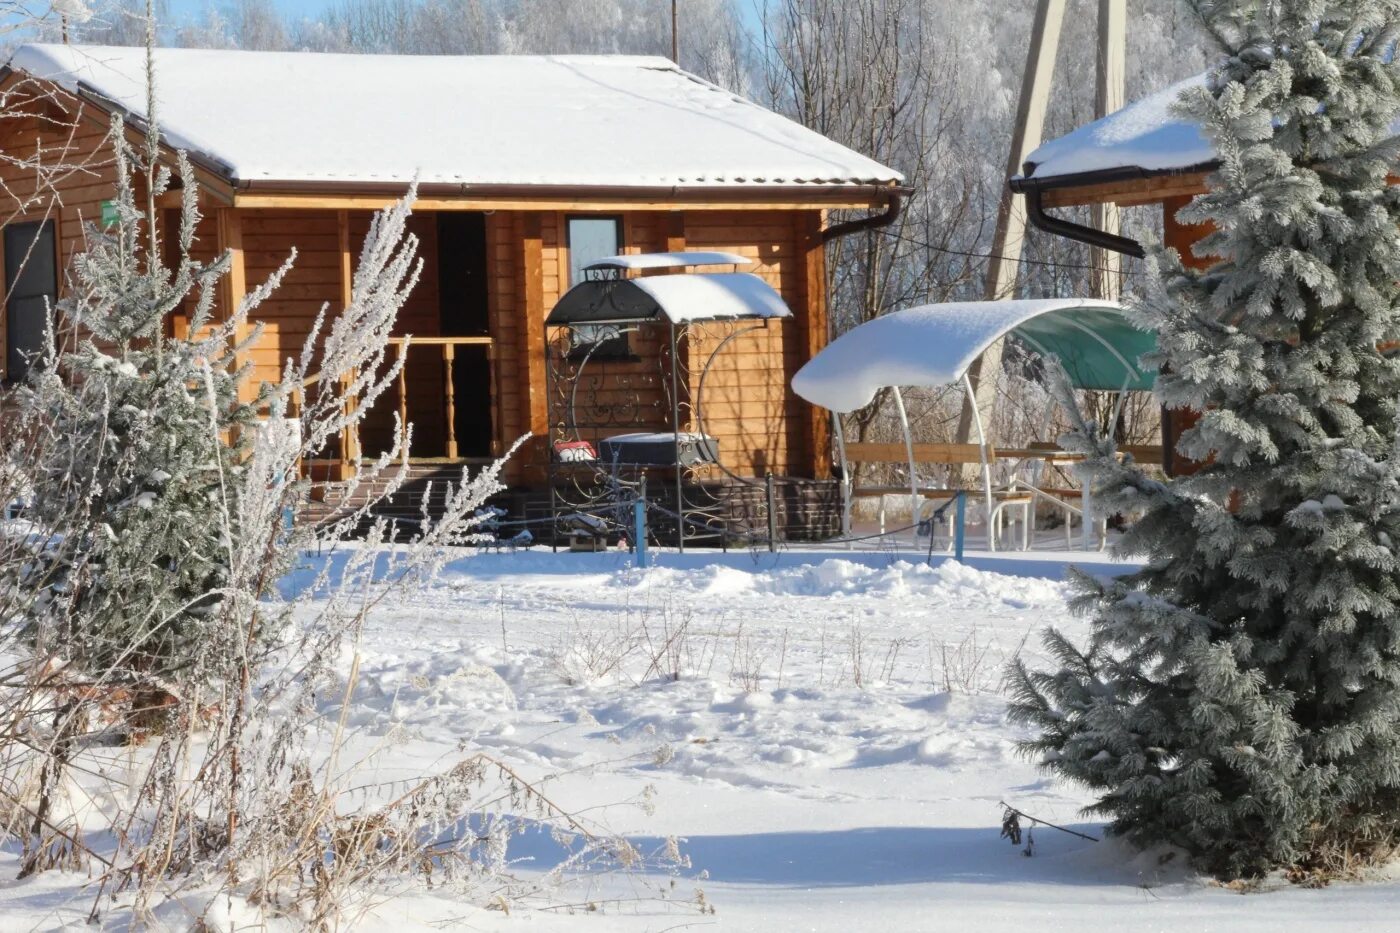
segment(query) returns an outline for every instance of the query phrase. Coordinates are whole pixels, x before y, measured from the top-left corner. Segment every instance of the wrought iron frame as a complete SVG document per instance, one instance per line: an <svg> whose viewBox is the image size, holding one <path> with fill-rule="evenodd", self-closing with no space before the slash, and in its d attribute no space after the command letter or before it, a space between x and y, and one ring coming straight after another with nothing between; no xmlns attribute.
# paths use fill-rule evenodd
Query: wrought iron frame
<svg viewBox="0 0 1400 933"><path fill-rule="evenodd" d="M723 464L723 450L712 460L700 463L628 464L600 459L565 461L560 455L559 442L601 439L600 431L652 431L680 436L689 433L705 436L703 397L706 381L720 355L738 337L768 327L771 319L731 318L677 323L663 318L547 324L545 337L550 509L556 530L567 516L574 513L605 514L620 530L631 526L630 507L650 474L669 481L676 502L674 543L682 553L688 543L717 539L725 547L732 536L751 537L756 528L731 529L726 491L743 486L762 487L764 481L738 475ZM620 333L641 334L661 332L660 349L649 373L645 355L622 360L593 357L601 341L597 341L580 355L574 335L579 327L617 327ZM713 470L734 481L734 485L702 482ZM689 363L713 341L697 373ZM623 278L612 270L592 270L599 279ZM645 397L653 391L657 397L650 404Z"/></svg>

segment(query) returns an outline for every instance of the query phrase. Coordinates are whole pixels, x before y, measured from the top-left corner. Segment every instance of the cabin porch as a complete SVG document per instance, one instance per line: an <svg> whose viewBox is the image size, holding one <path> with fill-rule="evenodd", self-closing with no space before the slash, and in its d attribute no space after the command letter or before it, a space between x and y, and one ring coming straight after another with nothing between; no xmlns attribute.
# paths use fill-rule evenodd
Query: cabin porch
<svg viewBox="0 0 1400 933"><path fill-rule="evenodd" d="M750 269L781 295L796 316L734 339L706 386L708 430L719 436L729 467L742 476L761 478L767 471L808 481L830 475L825 418L816 418L786 388L792 374L826 339L820 208L807 206L688 205L686 210L588 204L474 210L438 202L439 209L416 210L410 222L424 268L395 329L394 351L405 363L393 387L373 405L356 436L345 436L306 466L313 477L345 476L357 460L376 456L394 445L396 423L412 424L411 462L418 474L492 461L524 434L534 435L509 463L505 479L514 491L547 493L550 457L546 317L563 293L582 277L578 268L599 255L696 249L726 250L748 258ZM351 299L354 273L374 210L303 208L269 202L269 206L213 208L202 224L199 247L211 257L224 248L233 254L229 301L264 283L295 249L297 259L282 284L256 313L263 335L247 354L256 379L276 380L286 358L298 354L323 306L333 313ZM658 364L647 337L640 337L628 353L609 361L612 372L652 372Z"/></svg>

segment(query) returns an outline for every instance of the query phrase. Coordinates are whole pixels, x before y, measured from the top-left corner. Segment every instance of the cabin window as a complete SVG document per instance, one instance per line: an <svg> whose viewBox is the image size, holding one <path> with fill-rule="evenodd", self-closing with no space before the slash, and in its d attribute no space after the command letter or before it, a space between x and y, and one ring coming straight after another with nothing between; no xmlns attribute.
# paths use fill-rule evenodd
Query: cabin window
<svg viewBox="0 0 1400 933"><path fill-rule="evenodd" d="M6 296L5 317L5 382L12 383L23 380L43 349L49 311L57 297L56 255L53 220L11 224L4 228L3 244Z"/></svg>
<svg viewBox="0 0 1400 933"><path fill-rule="evenodd" d="M575 216L567 218L567 245L569 253L570 287L584 280L588 276L584 268L602 258L620 254L623 247L622 218L613 216ZM629 336L616 325L585 326L573 327L571 356L582 357L587 354L590 359L629 359L633 357Z"/></svg>

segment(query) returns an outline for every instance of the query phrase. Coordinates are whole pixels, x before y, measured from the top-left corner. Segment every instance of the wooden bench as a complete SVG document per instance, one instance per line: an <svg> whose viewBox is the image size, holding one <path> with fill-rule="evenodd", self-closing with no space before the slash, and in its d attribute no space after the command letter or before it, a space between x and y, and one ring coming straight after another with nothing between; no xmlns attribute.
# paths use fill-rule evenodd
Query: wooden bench
<svg viewBox="0 0 1400 933"><path fill-rule="evenodd" d="M1033 492L1014 489L995 490L991 488L989 473L983 473L980 497L987 501L986 518L989 548L994 550L1006 520L1020 521L1023 550L1029 547L1034 497ZM855 486L854 476L847 476L844 487L849 500L880 497L878 516L880 534L886 533L885 496L908 495L911 500L911 524L917 524L921 518L923 500L949 500L961 492L978 495L977 491L945 486L929 486L918 483L916 476L906 485ZM985 453L978 444L938 443L917 443L913 446L913 464L937 464L952 467L976 466L982 472L984 464L988 471L997 461L996 450L989 446ZM910 464L909 448L903 443L861 443L848 443L845 447L846 461L852 472L861 464Z"/></svg>

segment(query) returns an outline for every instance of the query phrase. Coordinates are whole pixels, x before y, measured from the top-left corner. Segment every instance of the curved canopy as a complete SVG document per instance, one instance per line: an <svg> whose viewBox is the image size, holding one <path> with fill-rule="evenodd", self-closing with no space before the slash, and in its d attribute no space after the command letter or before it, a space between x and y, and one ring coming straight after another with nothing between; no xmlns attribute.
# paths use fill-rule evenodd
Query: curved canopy
<svg viewBox="0 0 1400 933"><path fill-rule="evenodd" d="M585 270L611 269L618 270L644 270L686 268L709 265L752 265L752 260L735 253L719 251L688 251L615 255L602 258L585 266Z"/></svg>
<svg viewBox="0 0 1400 933"><path fill-rule="evenodd" d="M1078 388L1105 390L1151 389L1153 374L1142 367L1138 358L1155 347L1154 335L1134 328L1116 303L1087 299L1048 299L970 302L927 305L888 314L865 323L839 337L799 370L792 380L793 391L811 403L838 412L849 412L870 403L881 388L904 386L940 387L958 382L976 358L1000 338L1009 336L1020 340L1037 353L1058 358Z"/></svg>
<svg viewBox="0 0 1400 933"><path fill-rule="evenodd" d="M667 321L673 324L711 320L743 320L791 317L791 312L777 292L761 278L751 273L717 273L713 274L682 274L615 280L584 281L576 285L563 295L547 317L546 324L550 326L577 324L618 324L648 321Z"/></svg>

